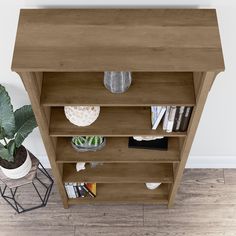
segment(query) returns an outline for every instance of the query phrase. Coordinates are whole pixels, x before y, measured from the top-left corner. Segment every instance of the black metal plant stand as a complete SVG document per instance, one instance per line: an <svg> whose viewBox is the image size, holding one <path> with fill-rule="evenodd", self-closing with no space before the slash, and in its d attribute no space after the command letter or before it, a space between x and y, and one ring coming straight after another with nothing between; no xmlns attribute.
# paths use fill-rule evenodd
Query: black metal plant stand
<svg viewBox="0 0 236 236"><path fill-rule="evenodd" d="M46 206L49 198L54 181L43 166L39 161L33 154L29 152L32 162L32 167L29 173L24 177L20 179L13 180L8 178L3 174L1 170L0 171L0 179L2 183L3 181L3 186L0 186L0 191L1 195L4 199L16 212L21 213L42 207ZM41 203L29 208L24 207L22 203L18 200L16 196L18 192L17 189L27 184L32 184L33 188L35 191ZM43 193L41 193L40 184L43 189L44 189ZM36 186L39 185L38 187ZM31 204L32 206L32 201Z"/></svg>

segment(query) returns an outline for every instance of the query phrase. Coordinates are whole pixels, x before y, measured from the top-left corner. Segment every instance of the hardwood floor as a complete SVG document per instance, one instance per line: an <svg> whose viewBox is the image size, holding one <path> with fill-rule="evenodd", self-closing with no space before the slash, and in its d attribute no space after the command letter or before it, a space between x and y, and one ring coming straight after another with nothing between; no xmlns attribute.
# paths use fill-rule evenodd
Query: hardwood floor
<svg viewBox="0 0 236 236"><path fill-rule="evenodd" d="M171 209L167 209L165 206L151 205L92 205L72 206L68 209L63 209L60 199L55 186L49 200L47 207L36 210L19 215L14 212L1 198L0 201L0 236L62 236L157 236L236 236L236 169L187 169L184 174L184 178L178 193L175 206ZM23 198L25 203L30 205L36 198L31 196L31 189L25 187Z"/></svg>

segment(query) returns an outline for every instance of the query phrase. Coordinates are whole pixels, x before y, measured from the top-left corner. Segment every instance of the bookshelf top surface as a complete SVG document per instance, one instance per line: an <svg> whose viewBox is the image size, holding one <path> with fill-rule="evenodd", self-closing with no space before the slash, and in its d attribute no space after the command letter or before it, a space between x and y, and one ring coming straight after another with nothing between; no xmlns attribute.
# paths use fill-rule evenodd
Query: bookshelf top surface
<svg viewBox="0 0 236 236"><path fill-rule="evenodd" d="M21 10L16 39L12 67L13 71L104 71L108 70L121 71L220 71L224 70L224 64L218 27L216 13L215 9L24 9Z"/></svg>

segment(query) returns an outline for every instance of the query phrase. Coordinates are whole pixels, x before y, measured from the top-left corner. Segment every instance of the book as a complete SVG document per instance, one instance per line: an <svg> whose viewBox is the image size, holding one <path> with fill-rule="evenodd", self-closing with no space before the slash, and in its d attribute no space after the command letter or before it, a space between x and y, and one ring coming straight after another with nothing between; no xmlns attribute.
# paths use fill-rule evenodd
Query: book
<svg viewBox="0 0 236 236"><path fill-rule="evenodd" d="M175 115L176 111L176 106L171 106L169 113L167 125L166 130L166 132L172 132L173 128Z"/></svg>
<svg viewBox="0 0 236 236"><path fill-rule="evenodd" d="M174 118L173 131L176 131L176 128L179 116L180 111L180 107L178 106L177 105L176 110L175 117Z"/></svg>
<svg viewBox="0 0 236 236"><path fill-rule="evenodd" d="M92 197L96 197L96 196L87 186L87 184L81 183L81 185L85 191L86 191L88 195Z"/></svg>
<svg viewBox="0 0 236 236"><path fill-rule="evenodd" d="M144 141L138 141L133 138L134 137L129 137L129 141L128 146L130 148L150 149L157 150L167 150L168 148L168 138L166 137L159 139L151 140L147 141L143 140Z"/></svg>
<svg viewBox="0 0 236 236"><path fill-rule="evenodd" d="M183 106L181 106L179 110L179 114L176 126L175 131L179 131L180 130L180 126L182 119L182 118L184 111L185 107Z"/></svg>
<svg viewBox="0 0 236 236"><path fill-rule="evenodd" d="M166 130L167 128L168 118L170 110L170 106L168 106L167 105L165 114L164 119L163 126L163 130Z"/></svg>
<svg viewBox="0 0 236 236"><path fill-rule="evenodd" d="M88 197L95 197L96 195L96 183L78 183L72 182L74 183L66 183L64 184L65 188L68 198Z"/></svg>
<svg viewBox="0 0 236 236"><path fill-rule="evenodd" d="M163 117L166 110L166 107L164 106L152 106L151 111L152 109L152 128L153 130L157 129L158 126L162 118Z"/></svg>
<svg viewBox="0 0 236 236"><path fill-rule="evenodd" d="M65 189L67 193L69 199L70 198L76 198L76 193L74 187L74 183L65 183Z"/></svg>
<svg viewBox="0 0 236 236"><path fill-rule="evenodd" d="M86 186L93 195L96 196L96 183L86 183Z"/></svg>
<svg viewBox="0 0 236 236"><path fill-rule="evenodd" d="M187 130L188 126L191 116L191 115L193 108L191 107L185 107L185 109L183 115L183 116L180 127L180 131L185 132Z"/></svg>

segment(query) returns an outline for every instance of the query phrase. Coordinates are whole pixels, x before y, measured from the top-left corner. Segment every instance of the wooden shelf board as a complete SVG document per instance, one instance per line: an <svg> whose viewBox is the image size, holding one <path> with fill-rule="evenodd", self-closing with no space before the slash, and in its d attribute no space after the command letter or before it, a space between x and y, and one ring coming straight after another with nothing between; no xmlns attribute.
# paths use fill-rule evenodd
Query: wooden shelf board
<svg viewBox="0 0 236 236"><path fill-rule="evenodd" d="M63 182L85 182L108 183L137 183L154 182L169 183L173 183L173 164L157 164L141 163L129 164L125 163L121 164L116 164L104 163L104 164L96 166L96 168L92 168L87 165L86 169L78 172L76 170L76 164L63 164Z"/></svg>
<svg viewBox="0 0 236 236"><path fill-rule="evenodd" d="M93 71L93 72L110 70L117 71L219 71L224 69L224 64L218 27L216 13L215 9L21 9L12 65L13 71L62 71L66 72L71 71Z"/></svg>
<svg viewBox="0 0 236 236"><path fill-rule="evenodd" d="M89 126L85 127L79 127L69 122L65 116L63 107L53 107L51 110L51 116L50 123L49 132L51 136L56 136L60 137L65 136L88 135L97 135L117 137L127 136L142 135L146 135L171 136L175 137L182 136L186 136L186 132L173 132L169 133L165 132L162 128L162 123L158 126L157 130L151 130L151 116L150 107L101 107L100 114L98 118L94 123Z"/></svg>
<svg viewBox="0 0 236 236"><path fill-rule="evenodd" d="M97 196L94 198L87 197L83 198L68 199L68 203L71 205L78 204L85 204L108 203L125 203L129 204L131 203L138 204L136 203L144 204L142 203L159 204L168 204L168 192L169 194L168 184L161 184L156 190L151 190L147 189L144 183L122 184L104 184L100 183L102 184L97 184Z"/></svg>
<svg viewBox="0 0 236 236"><path fill-rule="evenodd" d="M121 138L116 138L108 137L106 139L106 143L105 147L101 150L94 152L76 152L71 145L71 138L58 138L56 152L56 158L57 163L65 163L88 162L95 162L118 163L122 162L125 163L129 163L142 162L146 163L150 162L155 163L175 163L180 161L179 144L179 138L175 138L171 137L168 142L168 150L166 151L154 150L146 149L128 148L128 138L125 137Z"/></svg>
<svg viewBox="0 0 236 236"><path fill-rule="evenodd" d="M44 73L41 98L41 104L47 106L83 105L117 106L140 106L163 105L178 105L191 106L195 105L195 100L193 80L193 74L191 73L178 72L174 73L132 73L132 83L127 92L120 94L113 94L104 87L103 81L104 73L56 73L50 72L52 73Z"/></svg>

